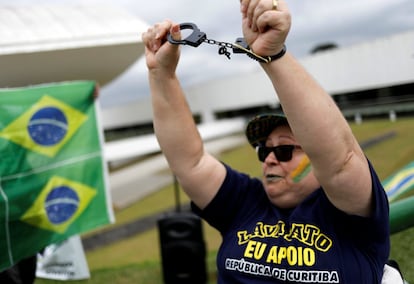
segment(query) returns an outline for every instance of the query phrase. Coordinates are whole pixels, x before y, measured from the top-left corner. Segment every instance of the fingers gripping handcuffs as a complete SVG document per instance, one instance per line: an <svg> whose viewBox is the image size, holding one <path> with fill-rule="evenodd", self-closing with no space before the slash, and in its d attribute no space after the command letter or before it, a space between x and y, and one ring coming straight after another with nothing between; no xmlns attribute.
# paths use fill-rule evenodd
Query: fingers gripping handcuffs
<svg viewBox="0 0 414 284"><path fill-rule="evenodd" d="M213 40L214 39L208 39L205 33L200 30L194 23L180 23L180 30L188 29L192 30L191 34L184 39L180 40L174 40L169 32L167 36L168 41L173 44L189 45L193 47L197 47L203 43L206 43L220 46L218 51L219 55L225 55L229 59L231 59L231 54L229 50L230 49L236 54L245 54L249 57L253 59L262 63L268 63L272 61L276 60L283 56L286 52L286 46L284 45L282 50L278 53L272 56L262 56L258 55L251 50L246 42L243 38L237 38L235 43L231 43Z"/></svg>

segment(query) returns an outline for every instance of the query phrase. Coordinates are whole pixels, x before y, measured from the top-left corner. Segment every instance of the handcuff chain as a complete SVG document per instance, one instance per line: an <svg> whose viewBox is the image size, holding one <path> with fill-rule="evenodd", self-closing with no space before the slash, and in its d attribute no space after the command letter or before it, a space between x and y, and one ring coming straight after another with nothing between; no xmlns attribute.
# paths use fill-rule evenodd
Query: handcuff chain
<svg viewBox="0 0 414 284"><path fill-rule="evenodd" d="M208 38L204 39L204 42L213 45L218 45L219 47L219 51L217 52L221 55L225 55L228 59L231 59L231 53L226 49L229 48L234 48L234 44L226 42L219 41L212 39L206 39Z"/></svg>
<svg viewBox="0 0 414 284"><path fill-rule="evenodd" d="M210 44L214 45L223 46L227 48L232 48L235 46L231 43L218 41L213 39L205 39L204 42Z"/></svg>
<svg viewBox="0 0 414 284"><path fill-rule="evenodd" d="M258 55L248 48L243 47L242 45L230 43L228 42L219 41L212 39L207 39L207 38L203 40L205 41L203 42L214 45L218 45L220 47L218 53L221 55L226 55L228 59L231 59L231 53L226 49L229 48L233 48L231 49L236 50L238 49L245 53L250 57L256 60L267 63L271 61L268 58Z"/></svg>

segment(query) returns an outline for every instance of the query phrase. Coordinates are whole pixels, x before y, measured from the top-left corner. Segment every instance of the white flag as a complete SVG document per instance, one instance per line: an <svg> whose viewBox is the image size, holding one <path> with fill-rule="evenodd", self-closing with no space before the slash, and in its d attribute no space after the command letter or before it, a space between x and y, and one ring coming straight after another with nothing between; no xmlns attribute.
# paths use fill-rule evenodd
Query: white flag
<svg viewBox="0 0 414 284"><path fill-rule="evenodd" d="M90 278L89 270L81 240L78 234L59 244L53 244L46 247L42 253L38 253L37 258L37 264L36 277L57 280L77 280Z"/></svg>

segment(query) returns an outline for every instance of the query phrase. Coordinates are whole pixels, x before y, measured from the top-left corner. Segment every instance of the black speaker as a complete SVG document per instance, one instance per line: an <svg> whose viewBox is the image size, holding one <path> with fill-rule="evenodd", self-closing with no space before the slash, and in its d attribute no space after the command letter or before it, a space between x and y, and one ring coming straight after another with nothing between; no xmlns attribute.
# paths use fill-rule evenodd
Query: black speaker
<svg viewBox="0 0 414 284"><path fill-rule="evenodd" d="M159 219L158 223L162 262L162 266L164 283L169 284L204 284L207 282L206 263L206 251L201 221L199 217L191 213L181 212L177 212Z"/></svg>

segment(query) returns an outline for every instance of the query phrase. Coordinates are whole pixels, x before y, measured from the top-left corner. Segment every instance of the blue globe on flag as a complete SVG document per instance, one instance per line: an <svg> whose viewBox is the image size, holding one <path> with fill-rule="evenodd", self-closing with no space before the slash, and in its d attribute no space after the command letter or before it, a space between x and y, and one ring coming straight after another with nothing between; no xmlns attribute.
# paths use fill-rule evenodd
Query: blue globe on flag
<svg viewBox="0 0 414 284"><path fill-rule="evenodd" d="M68 122L66 118L64 113L59 109L55 107L46 107L39 110L31 117L27 128L30 136L36 143L45 146L50 146L58 144L65 136L67 132L68 126Z"/></svg>
<svg viewBox="0 0 414 284"><path fill-rule="evenodd" d="M47 196L45 202L45 207L47 215L51 223L55 224L59 224L63 223L67 221L75 214L77 209L78 209L80 200L76 192L71 188L67 186L60 186L53 189Z"/></svg>

